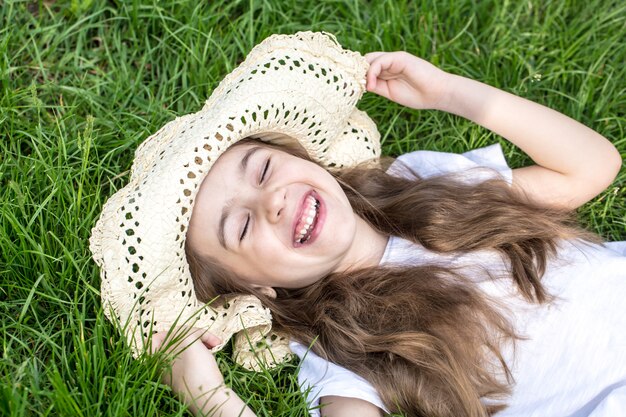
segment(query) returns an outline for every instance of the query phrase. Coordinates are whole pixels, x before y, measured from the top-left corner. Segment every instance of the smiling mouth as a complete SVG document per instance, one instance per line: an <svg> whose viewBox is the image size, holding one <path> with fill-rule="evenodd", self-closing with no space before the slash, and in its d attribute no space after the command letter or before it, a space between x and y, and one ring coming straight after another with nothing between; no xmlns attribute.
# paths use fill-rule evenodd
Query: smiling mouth
<svg viewBox="0 0 626 417"><path fill-rule="evenodd" d="M294 231L294 243L298 244L302 244L308 241L311 237L317 223L319 212L320 202L310 194L305 199L303 211Z"/></svg>

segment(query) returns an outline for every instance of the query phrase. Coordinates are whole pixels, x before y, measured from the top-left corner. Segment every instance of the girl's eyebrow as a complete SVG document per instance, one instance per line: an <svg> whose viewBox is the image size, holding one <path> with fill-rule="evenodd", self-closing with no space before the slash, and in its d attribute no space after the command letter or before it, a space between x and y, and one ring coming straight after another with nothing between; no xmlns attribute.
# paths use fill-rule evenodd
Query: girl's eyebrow
<svg viewBox="0 0 626 417"><path fill-rule="evenodd" d="M231 198L229 201L227 201L222 210L218 227L218 239L221 245L225 250L229 250L226 243L224 231L225 224L227 219L230 214L230 208L233 202ZM248 162L252 155L258 151L264 149L260 146L254 146L247 150L241 160L239 170L239 177L243 178L248 166Z"/></svg>
<svg viewBox="0 0 626 417"><path fill-rule="evenodd" d="M230 213L229 200L226 204L222 211L222 212L219 223L218 230L218 239L221 245L224 249L228 251L229 250L226 244L224 232L224 226L228 217Z"/></svg>
<svg viewBox="0 0 626 417"><path fill-rule="evenodd" d="M243 176L243 175L247 169L248 162L251 156L255 153L260 150L262 150L262 147L258 146L254 146L246 151L246 152L242 158L240 166L240 175Z"/></svg>

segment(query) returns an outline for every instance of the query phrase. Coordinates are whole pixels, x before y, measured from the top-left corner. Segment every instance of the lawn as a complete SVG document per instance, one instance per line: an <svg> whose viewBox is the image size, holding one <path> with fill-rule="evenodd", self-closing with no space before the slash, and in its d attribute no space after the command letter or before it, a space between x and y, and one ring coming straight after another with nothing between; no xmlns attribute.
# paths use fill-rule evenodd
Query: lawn
<svg viewBox="0 0 626 417"><path fill-rule="evenodd" d="M88 250L88 237L105 199L126 183L135 147L173 117L198 110L223 76L234 68L254 45L272 33L292 33L301 29L333 32L345 47L359 51L406 50L425 58L449 71L468 76L555 108L607 136L626 158L626 3L594 0L535 1L481 1L449 0L404 1L256 0L224 2L169 0L147 2L114 0L28 1L0 0L0 414L14 416L187 416L186 409L159 380L160 368L154 357L136 361L113 327L104 317L99 298L100 276ZM397 155L417 148L457 152L501 141L512 166L528 164L528 158L490 132L457 117L433 111L413 112L369 94L359 104L379 125L385 155ZM217 355L227 380L260 416L306 415L306 406L295 381L296 362L263 373L249 373L232 364L227 351ZM626 173L624 169L610 188L578 211L582 222L609 240L626 240Z"/></svg>

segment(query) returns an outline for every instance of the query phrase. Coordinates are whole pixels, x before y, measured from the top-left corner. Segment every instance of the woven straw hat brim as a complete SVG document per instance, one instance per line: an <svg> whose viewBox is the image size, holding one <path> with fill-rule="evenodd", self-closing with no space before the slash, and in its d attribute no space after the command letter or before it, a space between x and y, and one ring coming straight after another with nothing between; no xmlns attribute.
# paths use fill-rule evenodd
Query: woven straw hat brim
<svg viewBox="0 0 626 417"><path fill-rule="evenodd" d="M322 33L303 32L293 35L273 35L255 47L242 64L226 77L214 91L201 111L174 119L137 147L128 184L108 199L89 240L94 259L101 269L101 296L106 315L119 325L136 354L141 353L151 333L168 329L174 324L186 324L209 329L223 340L222 347L232 335L246 329L246 335L236 345L238 361L249 367L255 366L254 352L247 348L258 344L273 345L270 364L287 352L284 339L275 344L267 335L271 327L271 315L254 296L236 296L225 306L204 306L196 298L184 250L186 232L199 186L214 163L233 143L250 136L273 142L296 140L313 158L331 169L339 169L367 161L376 161L380 154L379 135L375 125L368 116L354 107L364 91L367 62L359 53L343 50L332 36Z"/></svg>

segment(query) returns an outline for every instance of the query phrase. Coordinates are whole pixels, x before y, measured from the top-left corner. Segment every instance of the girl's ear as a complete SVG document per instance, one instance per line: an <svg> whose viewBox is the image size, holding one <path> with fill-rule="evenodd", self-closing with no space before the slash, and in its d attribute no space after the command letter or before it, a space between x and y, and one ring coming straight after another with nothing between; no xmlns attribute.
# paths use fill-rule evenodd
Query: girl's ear
<svg viewBox="0 0 626 417"><path fill-rule="evenodd" d="M277 296L275 289L269 286L259 286L257 289L266 296L270 298L275 299Z"/></svg>

